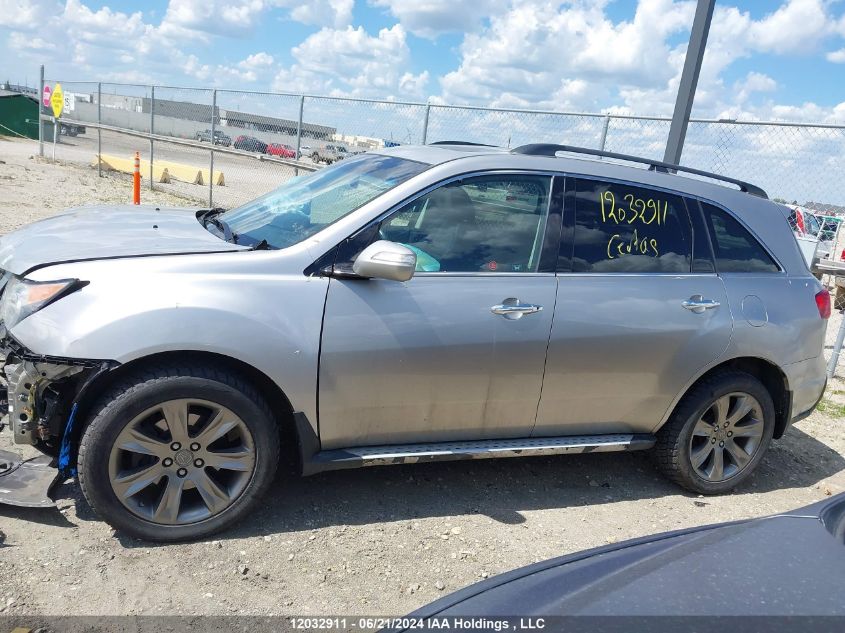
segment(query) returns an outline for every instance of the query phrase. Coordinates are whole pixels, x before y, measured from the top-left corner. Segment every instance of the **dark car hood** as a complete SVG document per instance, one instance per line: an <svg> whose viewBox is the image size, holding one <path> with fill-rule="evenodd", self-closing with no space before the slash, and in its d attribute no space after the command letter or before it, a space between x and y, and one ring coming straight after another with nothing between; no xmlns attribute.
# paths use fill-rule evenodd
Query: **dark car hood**
<svg viewBox="0 0 845 633"><path fill-rule="evenodd" d="M218 252L242 250L249 248L226 242L206 230L196 218L197 209L171 208L126 205L122 206L96 206L72 209L59 215L36 222L0 238L0 269L22 274L35 268L63 262L134 256Z"/></svg>
<svg viewBox="0 0 845 633"><path fill-rule="evenodd" d="M845 494L834 499L790 514L657 535L555 559L510 572L466 588L420 609L413 616L604 616L795 615L845 615L845 605L841 591L845 583Z"/></svg>

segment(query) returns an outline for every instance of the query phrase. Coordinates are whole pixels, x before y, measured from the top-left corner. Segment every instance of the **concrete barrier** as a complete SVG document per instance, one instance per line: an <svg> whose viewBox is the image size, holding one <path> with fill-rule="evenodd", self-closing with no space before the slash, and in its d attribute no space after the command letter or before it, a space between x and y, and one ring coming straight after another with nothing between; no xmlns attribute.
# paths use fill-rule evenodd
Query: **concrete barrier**
<svg viewBox="0 0 845 633"><path fill-rule="evenodd" d="M171 178L185 182L202 185L209 183L209 169L205 168L200 168L168 161L156 161L155 165L160 165L168 170ZM212 178L214 186L225 186L225 181L223 173L219 170L215 170Z"/></svg>
<svg viewBox="0 0 845 633"><path fill-rule="evenodd" d="M103 169L122 172L130 174L134 173L134 158L123 158L106 154L102 154L100 160L100 164ZM169 183L171 179L168 169L160 165L154 163L153 168L153 178L156 182ZM148 177L150 170L150 164L148 160L142 159L140 162L140 170L142 178ZM97 166L97 159L96 155L91 166Z"/></svg>
<svg viewBox="0 0 845 633"><path fill-rule="evenodd" d="M208 184L211 178L215 186L225 186L224 173L216 169L211 176L208 169L167 161L154 161L153 166L153 178L155 182L168 183L175 180L201 185ZM103 154L100 160L102 168L130 174L134 173L134 158L123 158L111 155ZM142 159L139 164L142 177L148 177L150 170L150 164L148 160ZM97 166L97 159L95 156L92 166Z"/></svg>

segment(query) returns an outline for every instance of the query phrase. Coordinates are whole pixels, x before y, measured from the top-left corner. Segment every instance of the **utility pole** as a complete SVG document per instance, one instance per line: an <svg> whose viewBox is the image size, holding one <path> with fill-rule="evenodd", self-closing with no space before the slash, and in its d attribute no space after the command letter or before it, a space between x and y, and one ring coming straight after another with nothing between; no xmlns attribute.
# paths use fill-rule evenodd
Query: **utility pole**
<svg viewBox="0 0 845 633"><path fill-rule="evenodd" d="M705 50L715 4L715 0L698 0L678 93L664 156L664 162L675 164L680 164L681 156Z"/></svg>

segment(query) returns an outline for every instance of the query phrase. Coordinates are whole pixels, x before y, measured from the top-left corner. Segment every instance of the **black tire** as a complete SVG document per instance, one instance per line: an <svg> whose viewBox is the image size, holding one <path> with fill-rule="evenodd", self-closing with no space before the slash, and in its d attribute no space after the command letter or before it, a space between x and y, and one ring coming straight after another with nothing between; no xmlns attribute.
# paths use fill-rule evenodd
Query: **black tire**
<svg viewBox="0 0 845 633"><path fill-rule="evenodd" d="M320 162L320 156L315 152L316 153L312 153L311 158L313 163L315 164L319 164Z"/></svg>
<svg viewBox="0 0 845 633"><path fill-rule="evenodd" d="M84 496L98 515L116 529L137 538L159 542L175 542L199 539L230 527L245 516L270 486L278 466L280 445L278 428L267 402L254 387L240 376L222 367L169 364L140 370L119 380L94 406L81 440L78 459L78 477ZM241 418L251 434L255 450L254 469L240 495L226 508L217 514L197 522L178 525L163 525L146 520L129 511L118 499L109 480L109 456L117 436L134 417L162 402L181 398L197 398L223 405Z"/></svg>
<svg viewBox="0 0 845 633"><path fill-rule="evenodd" d="M772 438L775 422L775 409L771 396L765 386L755 377L747 373L734 370L724 370L700 381L683 397L666 423L657 434L657 443L652 450L658 466L665 476L686 489L701 494L713 495L729 492L748 478L762 459ZM748 463L737 473L722 481L710 481L699 475L693 465L691 455L691 436L696 425L718 399L735 392L741 392L753 396L761 406L763 430L762 436Z"/></svg>

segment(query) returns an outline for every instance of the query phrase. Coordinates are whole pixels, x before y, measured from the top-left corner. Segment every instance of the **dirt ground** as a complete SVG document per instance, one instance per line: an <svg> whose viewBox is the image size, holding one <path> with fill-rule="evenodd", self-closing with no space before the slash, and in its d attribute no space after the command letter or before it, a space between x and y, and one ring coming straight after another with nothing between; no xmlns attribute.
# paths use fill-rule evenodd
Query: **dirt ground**
<svg viewBox="0 0 845 633"><path fill-rule="evenodd" d="M406 613L440 596L485 578L542 559L656 532L789 510L845 490L845 380L833 381L819 410L774 444L751 481L727 496L702 498L686 493L657 475L645 454L629 453L430 464L329 473L300 480L284 471L253 517L212 541L161 547L123 537L95 517L74 482L63 485L56 510L32 510L0 506L0 525L6 541L0 544L0 612L19 615L194 614L327 614L396 615ZM38 147L29 141L0 141L0 233L75 205L95 202L128 203L131 187L127 178L99 178L93 169L32 158ZM164 204L187 204L186 200L162 193L146 194L145 201ZM828 354L841 316L835 313L828 326ZM0 449L11 449L9 433L0 434ZM845 376L845 359L837 372Z"/></svg>

